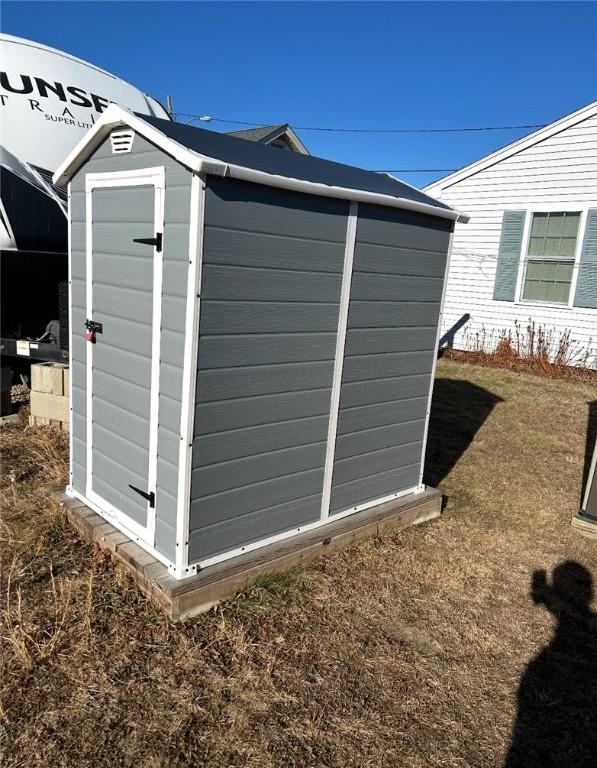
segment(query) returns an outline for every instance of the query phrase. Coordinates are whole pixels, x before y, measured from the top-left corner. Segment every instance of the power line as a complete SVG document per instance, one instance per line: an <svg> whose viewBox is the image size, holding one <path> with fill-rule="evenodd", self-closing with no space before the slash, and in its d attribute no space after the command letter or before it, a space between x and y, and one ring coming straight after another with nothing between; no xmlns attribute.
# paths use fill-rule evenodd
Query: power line
<svg viewBox="0 0 597 768"><path fill-rule="evenodd" d="M423 133L444 133L512 130L522 130L543 128L547 124L529 124L527 125L487 126L475 127L437 128L351 128L291 125L296 130L330 132L365 133L383 133L400 134ZM176 112L175 117L190 118L189 122L196 120L202 120L206 122L214 122L241 125L247 127L261 127L267 123L261 123L232 120L190 113Z"/></svg>
<svg viewBox="0 0 597 768"><path fill-rule="evenodd" d="M372 172L379 173L412 173L437 172L454 172L461 169L455 168L427 168L423 169L411 168L404 168L400 169L368 169Z"/></svg>

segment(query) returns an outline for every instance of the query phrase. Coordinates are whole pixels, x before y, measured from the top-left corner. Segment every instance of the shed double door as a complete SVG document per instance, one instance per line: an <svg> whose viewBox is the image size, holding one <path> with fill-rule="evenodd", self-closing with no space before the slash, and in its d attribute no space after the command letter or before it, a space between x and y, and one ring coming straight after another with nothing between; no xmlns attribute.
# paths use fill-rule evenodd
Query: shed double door
<svg viewBox="0 0 597 768"><path fill-rule="evenodd" d="M161 232L163 228L163 190L160 172L131 178L121 178L115 174L98 174L87 177L87 260L86 293L87 319L96 326L95 339L87 342L87 498L121 525L147 544L154 544L161 305Z"/></svg>

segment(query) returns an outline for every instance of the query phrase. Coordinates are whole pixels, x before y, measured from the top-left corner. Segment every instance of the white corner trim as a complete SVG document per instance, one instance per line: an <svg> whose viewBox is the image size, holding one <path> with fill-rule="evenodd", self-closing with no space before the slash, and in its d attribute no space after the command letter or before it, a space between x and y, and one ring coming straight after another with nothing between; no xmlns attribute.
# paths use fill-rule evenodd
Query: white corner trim
<svg viewBox="0 0 597 768"><path fill-rule="evenodd" d="M347 219L347 229L343 273L341 288L338 323L331 395L330 415L328 427L321 510L321 520L329 518L329 513L339 410L343 367L349 307L357 224L358 220L358 203L351 202Z"/></svg>
<svg viewBox="0 0 597 768"><path fill-rule="evenodd" d="M589 497L592 489L593 483L597 482L597 478L596 474L597 470L597 441L594 447L592 459L587 477L585 490L582 504L581 511L585 511L587 509L589 502Z"/></svg>
<svg viewBox="0 0 597 768"><path fill-rule="evenodd" d="M437 326L437 330L435 343L433 351L434 353L428 398L425 420L424 433L422 447L422 452L420 462L419 487L423 487L423 479L425 468L425 462L432 401L437 364L439 349L439 342L441 337L442 321L447 290L447 286L454 236L454 231L452 231L449 238L443 284Z"/></svg>
<svg viewBox="0 0 597 768"><path fill-rule="evenodd" d="M196 572L196 566L189 566L188 555L191 490L192 453L196 391L196 377L198 353L201 283L205 198L205 179L198 175L193 175L191 185L189 243L189 261L187 277L187 286L183 372L181 403L181 414L176 525L176 548L175 567L171 570L173 575L179 579L192 575Z"/></svg>
<svg viewBox="0 0 597 768"><path fill-rule="evenodd" d="M69 327L68 331L69 341L69 486L72 486L73 480L74 454L73 419L73 370L72 366L73 344L73 323L72 290L72 221L71 198L71 184L69 181L67 189L67 221L68 287L68 317Z"/></svg>
<svg viewBox="0 0 597 768"><path fill-rule="evenodd" d="M53 183L62 187L77 171L91 152L95 150L115 127L128 126L195 173L231 177L259 184L311 194L410 210L465 223L470 219L467 215L451 208L444 208L425 203L373 192L335 186L282 176L226 163L197 153L180 144L134 114L112 103L98 121L69 154L53 175Z"/></svg>

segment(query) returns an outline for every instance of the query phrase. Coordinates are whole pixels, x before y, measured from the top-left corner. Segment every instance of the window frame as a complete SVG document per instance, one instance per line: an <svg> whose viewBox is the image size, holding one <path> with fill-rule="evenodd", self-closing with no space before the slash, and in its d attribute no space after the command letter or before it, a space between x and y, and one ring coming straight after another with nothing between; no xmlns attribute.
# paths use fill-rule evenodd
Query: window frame
<svg viewBox="0 0 597 768"><path fill-rule="evenodd" d="M573 309L581 257L585 234L588 211L591 206L587 203L567 203L555 203L539 204L531 206L513 206L507 209L512 210L525 210L525 215L521 251L519 258L516 289L514 303L523 306L537 306L543 308ZM533 216L536 213L572 213L574 212L580 213L579 224L574 254L574 258L570 260L573 264L569 295L567 303L535 299L523 299L527 263L529 259L528 252L530 241ZM531 257L530 260L541 261L539 257ZM563 261L567 259L556 259L553 261Z"/></svg>

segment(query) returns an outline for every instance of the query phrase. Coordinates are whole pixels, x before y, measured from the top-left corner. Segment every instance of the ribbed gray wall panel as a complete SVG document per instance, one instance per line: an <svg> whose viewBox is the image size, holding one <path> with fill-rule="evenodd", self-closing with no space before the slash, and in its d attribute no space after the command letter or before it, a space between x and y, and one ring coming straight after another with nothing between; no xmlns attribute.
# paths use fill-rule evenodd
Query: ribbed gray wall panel
<svg viewBox="0 0 597 768"><path fill-rule="evenodd" d="M190 564L319 519L349 203L298 194L246 183L209 178L206 202L196 408L192 466L189 560Z"/></svg>
<svg viewBox="0 0 597 768"><path fill-rule="evenodd" d="M71 187L72 249L73 346L71 352L74 418L73 441L73 488L84 495L86 487L86 368L86 344L83 339L85 315L85 174L165 166L166 172L165 218L163 244L162 340L161 347L155 547L169 559L174 559L177 502L178 456L180 437L182 379L189 239L191 174L174 160L137 135L131 153L112 155L110 141L101 145L73 180ZM109 246L112 239L117 242L120 229L136 220L135 210L129 206L125 209L115 209L109 219L94 225L102 238L102 257L107 264L111 258L118 269L118 286L109 287L134 311L137 298L127 288L150 287L140 284L145 277L135 268L134 259L128 258ZM134 380L137 374L134 369L135 358L124 350L120 354L122 364L118 363L119 350L114 350L115 368L111 375ZM127 346L132 345L142 355L150 354L147 345L147 336L140 331L135 339L135 325L126 324ZM94 393L109 403L114 383L109 376L98 375L94 382ZM140 412L141 399L131 396L126 404L133 417L148 418L148 414ZM106 407L103 418L110 419L112 433L117 436L121 427L113 408ZM112 321L115 331L125 330L123 322L116 317Z"/></svg>
<svg viewBox="0 0 597 768"><path fill-rule="evenodd" d="M428 394L435 351L435 342L451 223L412 212L360 204L357 227L332 487L330 514L418 485Z"/></svg>

